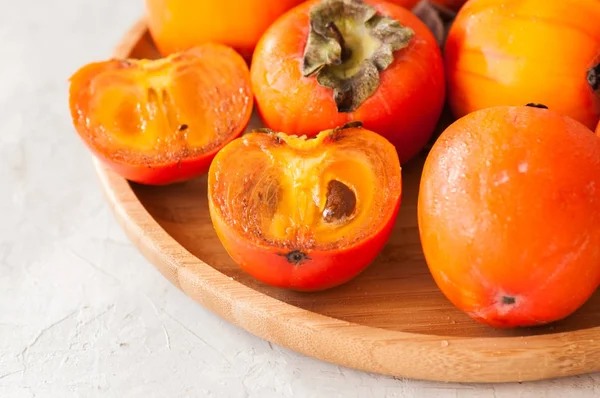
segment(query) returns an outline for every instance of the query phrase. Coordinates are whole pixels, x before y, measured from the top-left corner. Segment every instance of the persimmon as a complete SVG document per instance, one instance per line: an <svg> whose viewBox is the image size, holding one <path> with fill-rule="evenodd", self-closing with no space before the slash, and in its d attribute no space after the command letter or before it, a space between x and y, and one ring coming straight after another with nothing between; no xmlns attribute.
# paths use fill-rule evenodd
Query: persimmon
<svg viewBox="0 0 600 398"><path fill-rule="evenodd" d="M596 129L596 133L599 137L600 135L600 122L599 122Z"/></svg>
<svg viewBox="0 0 600 398"><path fill-rule="evenodd" d="M275 22L267 31L257 46L251 67L252 86L259 112L266 125L273 130L312 137L322 131L353 121L361 121L365 127L382 135L396 146L401 162L405 163L417 154L431 137L443 107L445 91L443 63L436 40L424 23L408 10L387 2L376 0L323 0L307 2L291 10Z"/></svg>
<svg viewBox="0 0 600 398"><path fill-rule="evenodd" d="M230 48L222 45L207 44L157 60L113 59L88 64L77 70L70 79L69 101L72 118L77 133L90 150L105 164L125 178L142 184L166 184L186 180L207 172L211 161L218 150L242 133L249 121L253 106L248 66L240 55Z"/></svg>
<svg viewBox="0 0 600 398"><path fill-rule="evenodd" d="M395 222L401 199L401 168L395 148L379 134L357 127L346 126L322 132L312 139L273 132L254 132L246 134L227 145L215 158L208 175L208 192L210 215L219 239L236 264L256 279L273 286L301 291L318 291L340 285L355 277L372 262L388 240Z"/></svg>
<svg viewBox="0 0 600 398"><path fill-rule="evenodd" d="M245 57L249 59L256 44L266 29L283 13L302 2L304 0L277 0L273 1L255 0L202 0L198 1L182 0L146 0L147 18L150 32L160 52L164 55L180 52L207 42L215 42L233 47Z"/></svg>
<svg viewBox="0 0 600 398"><path fill-rule="evenodd" d="M600 147L600 139L581 123L550 110L523 106L519 107L494 107L474 112L458 120L444 131L434 145L425 162L418 201L418 220L422 246L428 266L438 286L452 303L478 321L497 327L533 326L552 322L567 317L587 301L600 283Z"/></svg>
<svg viewBox="0 0 600 398"><path fill-rule="evenodd" d="M410 10L411 9L415 7L421 0L388 0L389 2L403 7Z"/></svg>
<svg viewBox="0 0 600 398"><path fill-rule="evenodd" d="M475 110L496 106L515 106L532 102L545 104L552 110L574 118L593 130L600 115L600 9L600 1L594 0L470 0L460 11L450 30L445 47L449 105L457 119Z"/></svg>

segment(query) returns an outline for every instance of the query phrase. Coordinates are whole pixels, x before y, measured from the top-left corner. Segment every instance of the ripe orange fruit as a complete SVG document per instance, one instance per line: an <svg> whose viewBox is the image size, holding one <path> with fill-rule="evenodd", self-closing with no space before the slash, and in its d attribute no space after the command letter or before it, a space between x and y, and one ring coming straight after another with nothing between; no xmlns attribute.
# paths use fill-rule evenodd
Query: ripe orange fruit
<svg viewBox="0 0 600 398"><path fill-rule="evenodd" d="M426 261L437 284L452 303L475 319L493 326L510 327L544 324L566 317L579 308L592 294L600 282L600 139L579 122L549 110L522 106L489 108L472 113L452 124L435 143L424 166L418 204L419 229Z"/></svg>
<svg viewBox="0 0 600 398"><path fill-rule="evenodd" d="M253 103L248 66L243 58L231 48L217 44L208 43L189 50L156 60L113 59L90 63L79 68L70 78L69 102L73 124L79 136L91 152L108 167L126 179L149 185L162 185L188 180L206 173L216 153L228 143L242 134L251 117Z"/></svg>
<svg viewBox="0 0 600 398"><path fill-rule="evenodd" d="M166 55L181 51L209 42L214 42L232 46L247 58L251 56L253 49L263 33L278 17L304 0L199 0L195 1L185 0L146 0L146 5L149 29L158 48L162 54Z"/></svg>
<svg viewBox="0 0 600 398"><path fill-rule="evenodd" d="M402 163L406 163L419 153L430 139L442 112L445 98L445 80L442 56L437 41L428 28L416 15L403 8L382 0L348 1L342 0L316 0L304 3L288 12L274 23L261 38L254 53L251 69L252 88L259 113L267 127L293 135L315 136L321 131L335 128L354 121L362 122L365 128L378 133L395 145ZM323 28L328 33L320 33Z"/></svg>
<svg viewBox="0 0 600 398"><path fill-rule="evenodd" d="M208 194L211 219L220 240L233 260L244 270L257 279L272 286L302 291L324 290L344 283L355 277L373 261L386 243L392 231L400 205L402 194L401 166L395 148L381 136L365 129L350 125L322 132L314 139L270 132L251 132L228 144L215 158L211 165L208 178Z"/></svg>
<svg viewBox="0 0 600 398"><path fill-rule="evenodd" d="M600 114L600 0L471 0L464 5L452 25L445 46L445 58L448 83L448 101L454 115L458 118L476 110L496 106L518 106L533 102L544 104L556 112L569 116L594 129Z"/></svg>

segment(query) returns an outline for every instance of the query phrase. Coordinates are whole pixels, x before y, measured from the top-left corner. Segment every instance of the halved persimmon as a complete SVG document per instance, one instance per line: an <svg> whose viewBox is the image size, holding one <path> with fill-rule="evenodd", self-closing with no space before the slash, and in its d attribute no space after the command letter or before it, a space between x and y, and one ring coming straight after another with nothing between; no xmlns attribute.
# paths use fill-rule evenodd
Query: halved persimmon
<svg viewBox="0 0 600 398"><path fill-rule="evenodd" d="M123 177L135 182L147 184L166 184L186 180L207 172L213 158L220 148L241 134L250 120L253 104L248 67L242 57L231 48L215 44L207 44L157 60L114 59L89 64L79 69L70 79L70 109L76 131L90 150L103 162Z"/></svg>
<svg viewBox="0 0 600 398"><path fill-rule="evenodd" d="M322 132L312 139L271 132L255 132L247 134L227 145L216 157L209 171L208 192L211 218L219 238L233 260L244 270L257 279L269 285L301 291L323 290L345 283L363 271L375 258L389 238L399 209L401 198L401 169L398 156L393 145L376 133L360 128L345 126L337 129Z"/></svg>

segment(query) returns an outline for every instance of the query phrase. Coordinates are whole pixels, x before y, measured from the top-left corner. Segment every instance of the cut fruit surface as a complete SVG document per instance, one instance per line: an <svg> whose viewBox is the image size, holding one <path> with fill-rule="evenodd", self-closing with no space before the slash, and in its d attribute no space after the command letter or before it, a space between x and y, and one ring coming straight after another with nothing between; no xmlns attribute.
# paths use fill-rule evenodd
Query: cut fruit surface
<svg viewBox="0 0 600 398"><path fill-rule="evenodd" d="M126 178L143 183L167 183L189 178L207 171L210 161L218 149L241 133L249 121L253 103L249 80L249 71L241 56L228 47L209 44L157 60L110 60L86 65L71 77L70 102L74 125L84 142L103 160L111 165Z"/></svg>
<svg viewBox="0 0 600 398"><path fill-rule="evenodd" d="M365 253L355 259L360 265L347 267L351 275L357 267L362 269L373 259L389 235L399 206L401 193L401 169L394 147L382 137L372 132L358 128L344 128L321 132L314 140L280 133L250 133L229 144L217 155L209 173L209 196L213 221L223 243L237 263L253 270L258 267L252 262L254 257L266 267L277 267L269 258L269 252L285 258L291 253L299 253L303 259L325 269L318 263L321 257L329 262L337 256L341 261L332 266L345 268L343 257L358 247L366 246ZM291 286L289 279L284 285Z"/></svg>

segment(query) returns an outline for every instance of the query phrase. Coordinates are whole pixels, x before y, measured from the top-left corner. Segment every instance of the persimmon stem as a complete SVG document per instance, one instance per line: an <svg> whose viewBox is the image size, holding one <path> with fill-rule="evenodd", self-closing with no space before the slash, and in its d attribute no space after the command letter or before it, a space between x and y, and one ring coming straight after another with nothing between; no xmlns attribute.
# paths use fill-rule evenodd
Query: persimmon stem
<svg viewBox="0 0 600 398"><path fill-rule="evenodd" d="M294 250L290 252L285 254L280 254L278 255L286 257L287 261L292 264L297 266L298 265L302 265L303 262L312 260L308 255L304 253L299 250Z"/></svg>
<svg viewBox="0 0 600 398"><path fill-rule="evenodd" d="M548 107L546 105L537 103L529 103L525 105L528 107L532 107L542 109L548 109Z"/></svg>
<svg viewBox="0 0 600 398"><path fill-rule="evenodd" d="M315 76L319 85L331 89L338 112L347 113L353 112L376 91L380 83L380 74L394 62L395 52L407 47L416 33L410 28L401 25L399 21L379 13L376 8L360 0L322 0L310 9L310 29L303 56L302 73L304 77Z"/></svg>
<svg viewBox="0 0 600 398"><path fill-rule="evenodd" d="M587 75L587 80L593 90L598 92L600 89L600 63L595 66L589 69Z"/></svg>

